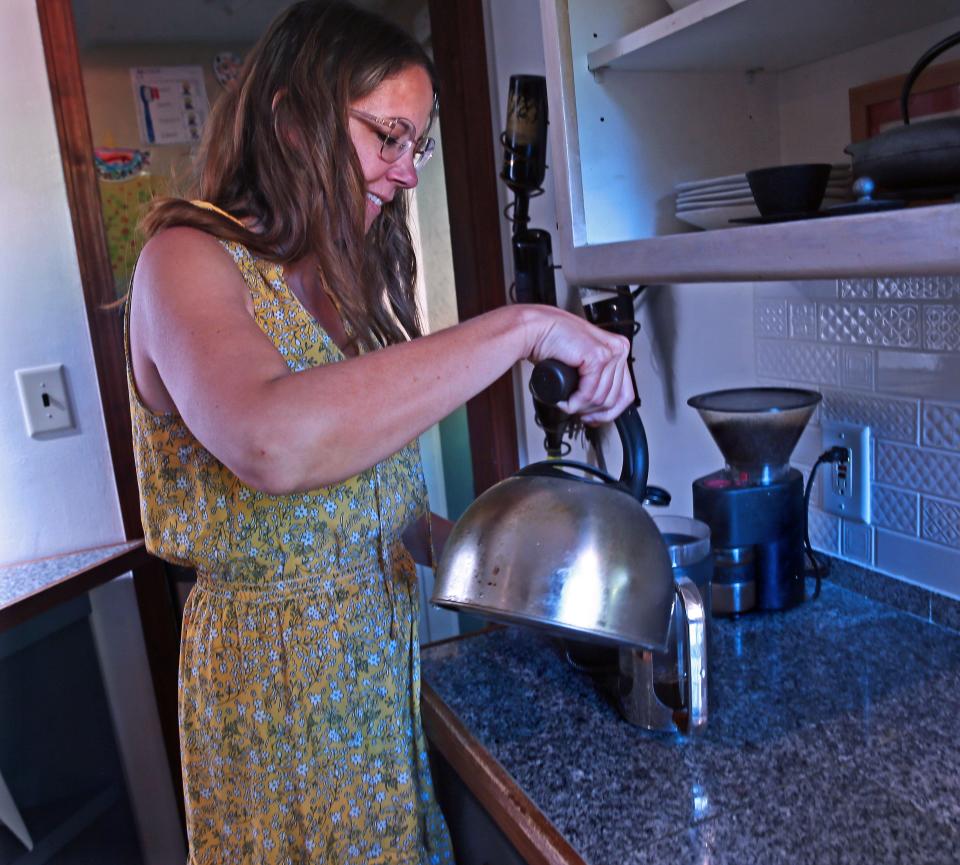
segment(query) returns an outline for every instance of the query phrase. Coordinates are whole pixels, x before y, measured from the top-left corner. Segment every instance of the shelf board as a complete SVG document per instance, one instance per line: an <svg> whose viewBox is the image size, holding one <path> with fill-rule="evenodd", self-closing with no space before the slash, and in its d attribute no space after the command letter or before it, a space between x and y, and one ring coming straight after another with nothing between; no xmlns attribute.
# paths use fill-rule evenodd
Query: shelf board
<svg viewBox="0 0 960 865"><path fill-rule="evenodd" d="M947 204L889 212L677 234L623 242L576 246L564 255L564 275L567 282L587 286L632 283L664 283L820 279L855 276L940 275L960 273L960 204Z"/></svg>
<svg viewBox="0 0 960 865"><path fill-rule="evenodd" d="M606 68L639 71L713 71L782 70L813 62L960 15L957 0L811 0L699 0L691 5L632 32L588 54L588 68L593 71Z"/></svg>

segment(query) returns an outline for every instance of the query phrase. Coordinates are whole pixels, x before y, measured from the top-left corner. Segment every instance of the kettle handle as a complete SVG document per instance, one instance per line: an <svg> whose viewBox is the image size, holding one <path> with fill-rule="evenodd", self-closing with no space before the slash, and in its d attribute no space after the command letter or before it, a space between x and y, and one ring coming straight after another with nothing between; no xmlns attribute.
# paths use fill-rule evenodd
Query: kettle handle
<svg viewBox="0 0 960 865"><path fill-rule="evenodd" d="M645 431L637 409L638 402L634 403L617 418L615 423L623 450L623 463L619 483L642 503L646 497L649 462L648 446ZM530 381L530 389L534 399L546 405L553 406L569 398L576 390L579 383L579 372L572 367L553 358L538 362L535 366Z"/></svg>
<svg viewBox="0 0 960 865"><path fill-rule="evenodd" d="M694 733L701 731L707 724L708 704L706 621L705 606L695 582L683 575L676 577L675 586L676 596L681 608L685 624L683 642L683 660L685 671L685 705L688 714L685 732Z"/></svg>
<svg viewBox="0 0 960 865"><path fill-rule="evenodd" d="M918 59L905 78L901 93L900 102L902 118L905 125L910 125L909 108L909 98L913 85L920 74L935 58L950 48L960 43L960 32L955 32L932 46Z"/></svg>

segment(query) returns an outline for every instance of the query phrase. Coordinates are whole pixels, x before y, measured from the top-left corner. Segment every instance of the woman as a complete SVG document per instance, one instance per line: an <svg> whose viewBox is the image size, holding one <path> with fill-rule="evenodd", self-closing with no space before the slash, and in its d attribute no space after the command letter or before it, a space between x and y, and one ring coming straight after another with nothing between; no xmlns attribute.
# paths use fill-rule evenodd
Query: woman
<svg viewBox="0 0 960 865"><path fill-rule="evenodd" d="M145 535L153 553L197 568L198 580L185 608L180 667L180 726L191 863L430 863L452 861L447 833L433 796L419 714L418 617L414 562L402 538L424 563L431 561L430 527L416 437L524 358L556 357L579 368L582 381L568 408L597 423L616 417L633 396L625 370L627 343L555 308L509 306L423 338L414 299L415 263L406 224L406 196L433 144L427 139L437 88L432 65L417 43L381 19L342 3L304 2L287 9L250 54L236 89L222 96L207 122L194 202L169 199L155 204L144 223L148 235L128 301L129 382Z"/></svg>

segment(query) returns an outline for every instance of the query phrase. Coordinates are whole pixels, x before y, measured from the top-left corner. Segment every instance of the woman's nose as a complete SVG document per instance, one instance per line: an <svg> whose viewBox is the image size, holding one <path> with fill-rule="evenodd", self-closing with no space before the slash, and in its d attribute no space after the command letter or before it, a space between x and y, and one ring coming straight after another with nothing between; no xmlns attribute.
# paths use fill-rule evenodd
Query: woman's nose
<svg viewBox="0 0 960 865"><path fill-rule="evenodd" d="M413 188L417 185L418 179L418 175L414 166L413 157L413 148L410 148L395 162L391 164L387 174L388 178L399 185L405 188Z"/></svg>

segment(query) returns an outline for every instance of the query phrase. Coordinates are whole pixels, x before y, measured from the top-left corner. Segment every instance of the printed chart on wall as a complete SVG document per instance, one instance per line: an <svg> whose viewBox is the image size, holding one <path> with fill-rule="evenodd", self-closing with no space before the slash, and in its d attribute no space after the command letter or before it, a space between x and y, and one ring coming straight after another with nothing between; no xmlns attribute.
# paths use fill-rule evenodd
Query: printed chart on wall
<svg viewBox="0 0 960 865"><path fill-rule="evenodd" d="M155 145L193 143L199 142L202 128L209 109L202 68L198 66L165 66L161 67L133 67L130 71L142 144Z"/></svg>

